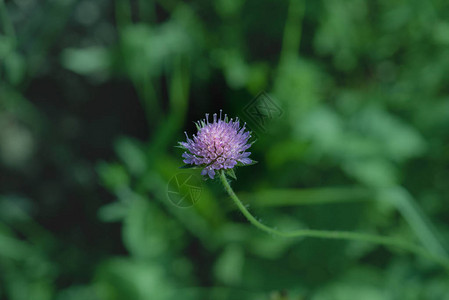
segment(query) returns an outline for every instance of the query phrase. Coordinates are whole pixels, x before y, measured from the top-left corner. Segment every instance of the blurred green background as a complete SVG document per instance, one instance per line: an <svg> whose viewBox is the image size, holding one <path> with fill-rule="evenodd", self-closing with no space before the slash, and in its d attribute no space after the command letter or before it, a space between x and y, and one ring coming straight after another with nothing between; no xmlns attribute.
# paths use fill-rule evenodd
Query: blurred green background
<svg viewBox="0 0 449 300"><path fill-rule="evenodd" d="M421 245L430 253L448 259L449 237L449 1L383 0L270 1L266 0L160 0L156 1L102 0L0 0L0 300L58 300L179 299L330 300L449 299L449 279L447 270L432 261L395 248L360 242L316 239L283 239L264 234L246 221L217 181L204 181L199 199L192 207L182 208L173 205L167 197L168 181L180 172L182 150L173 147L195 131L194 121L220 110L248 121L258 140L251 149L257 165L237 170L238 180L232 183L238 195L264 223L282 230L305 228L354 231L395 237ZM261 91L266 91L284 114L268 119L259 132L244 111Z"/></svg>

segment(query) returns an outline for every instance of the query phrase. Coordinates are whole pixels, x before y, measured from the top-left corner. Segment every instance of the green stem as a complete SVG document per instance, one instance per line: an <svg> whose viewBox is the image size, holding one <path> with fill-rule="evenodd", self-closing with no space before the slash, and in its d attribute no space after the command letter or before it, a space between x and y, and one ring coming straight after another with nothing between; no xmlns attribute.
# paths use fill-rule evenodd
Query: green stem
<svg viewBox="0 0 449 300"><path fill-rule="evenodd" d="M338 239L369 242L386 246L391 246L399 248L421 256L440 264L449 271L449 261L439 256L432 254L421 247L409 242L399 240L394 238L368 234L352 232L342 231L317 230L309 229L305 229L290 231L281 231L270 227L257 220L248 210L239 199L228 182L224 171L220 171L220 177L221 181L227 192L231 198L246 218L255 226L261 230L271 234L283 237L306 237L317 238Z"/></svg>

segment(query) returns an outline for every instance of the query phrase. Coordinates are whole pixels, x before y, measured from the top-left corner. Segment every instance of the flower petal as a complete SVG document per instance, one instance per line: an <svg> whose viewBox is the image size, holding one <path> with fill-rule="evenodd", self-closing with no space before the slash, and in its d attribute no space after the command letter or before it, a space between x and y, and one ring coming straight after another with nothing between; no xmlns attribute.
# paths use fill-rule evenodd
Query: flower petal
<svg viewBox="0 0 449 300"><path fill-rule="evenodd" d="M248 158L242 158L237 160L244 164L251 164L252 162L252 160Z"/></svg>
<svg viewBox="0 0 449 300"><path fill-rule="evenodd" d="M215 175L215 171L212 169L211 169L207 171L208 174L211 179L213 179Z"/></svg>

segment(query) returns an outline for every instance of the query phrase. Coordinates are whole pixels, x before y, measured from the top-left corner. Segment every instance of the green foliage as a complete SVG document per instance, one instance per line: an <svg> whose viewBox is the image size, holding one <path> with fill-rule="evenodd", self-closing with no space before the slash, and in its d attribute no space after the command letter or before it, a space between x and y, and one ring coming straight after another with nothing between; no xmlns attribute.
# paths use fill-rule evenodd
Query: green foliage
<svg viewBox="0 0 449 300"><path fill-rule="evenodd" d="M398 237L423 247L434 256L448 258L449 107L447 88L449 33L449 5L444 1L366 1L356 0L296 1L240 0L200 1L35 1L0 1L0 300L232 299L266 300L387 299L449 299L449 273L433 262L392 247L353 241L281 238L258 231L242 217L218 181L204 181L194 189L200 196L192 207L176 207L168 195L168 182L180 172L201 178L200 169L182 169L182 150L174 147L196 128L192 122L221 109L231 117L239 116L258 138L249 151L258 164L226 173L238 195L261 222L281 230L310 229L341 230ZM259 92L266 91L282 110L282 116L266 123L263 133L243 111ZM179 188L182 195L194 191L186 184Z"/></svg>

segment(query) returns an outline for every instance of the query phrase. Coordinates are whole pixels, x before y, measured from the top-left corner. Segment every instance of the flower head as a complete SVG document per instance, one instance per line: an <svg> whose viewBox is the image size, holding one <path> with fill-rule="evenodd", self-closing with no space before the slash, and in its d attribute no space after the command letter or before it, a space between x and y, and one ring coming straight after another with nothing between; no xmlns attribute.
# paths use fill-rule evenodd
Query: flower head
<svg viewBox="0 0 449 300"><path fill-rule="evenodd" d="M179 142L181 147L187 151L182 154L184 163L196 166L204 167L201 174L214 178L215 174L215 170L230 170L237 166L249 165L255 162L249 158L250 152L245 152L252 144L247 142L251 136L250 132L245 130L245 124L240 128L240 122L238 118L234 121L232 118L228 120L227 114L222 121L222 114L220 110L220 117L217 119L217 113L213 114L213 122L209 123L209 114L206 114L206 118L195 123L198 130L197 135L193 135L193 139L190 139L186 132L187 142Z"/></svg>

